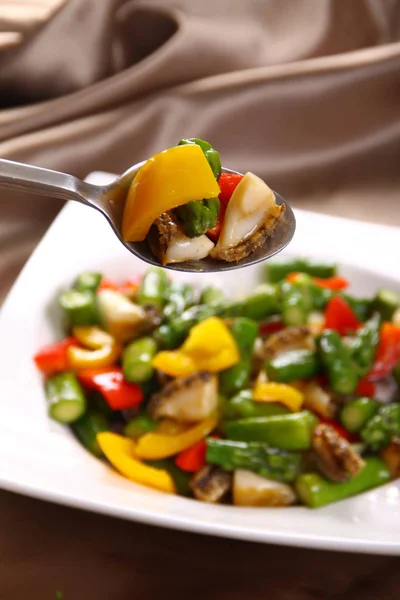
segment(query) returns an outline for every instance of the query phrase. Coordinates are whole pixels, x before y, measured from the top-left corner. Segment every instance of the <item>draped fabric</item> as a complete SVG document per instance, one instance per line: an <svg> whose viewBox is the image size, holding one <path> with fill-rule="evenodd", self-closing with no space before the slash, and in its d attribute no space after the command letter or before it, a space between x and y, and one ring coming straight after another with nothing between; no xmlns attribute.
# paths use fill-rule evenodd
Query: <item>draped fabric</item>
<svg viewBox="0 0 400 600"><path fill-rule="evenodd" d="M155 152L176 143L183 136L208 138L221 153L224 164L232 169L256 172L296 207L389 224L400 224L399 192L400 188L400 0L391 0L229 0L27 0L0 0L0 156L72 173L82 178L92 170L106 170L118 173ZM60 207L59 200L0 191L0 298L5 292Z"/></svg>

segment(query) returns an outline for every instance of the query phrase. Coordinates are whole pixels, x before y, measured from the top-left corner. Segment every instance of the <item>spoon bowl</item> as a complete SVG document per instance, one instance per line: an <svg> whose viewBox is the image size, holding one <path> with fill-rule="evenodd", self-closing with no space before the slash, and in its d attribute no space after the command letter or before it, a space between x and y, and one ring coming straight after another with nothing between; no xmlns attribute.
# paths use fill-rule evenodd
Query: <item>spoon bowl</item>
<svg viewBox="0 0 400 600"><path fill-rule="evenodd" d="M294 235L296 224L295 217L291 208L280 195L275 193L277 205L286 204L286 210L275 229L263 245L247 257L237 262L227 262L215 260L209 257L196 261L190 261L161 265L151 250L147 242L127 242L122 239L122 219L125 200L131 183L139 169L146 161L141 162L131 167L111 183L105 186L97 186L81 180L71 175L21 163L0 159L0 187L55 197L64 200L73 200L95 209L102 213L123 245L132 253L142 260L152 265L178 271L193 272L220 272L246 267L268 259L277 254L287 246ZM229 169L221 169L226 173L238 173Z"/></svg>

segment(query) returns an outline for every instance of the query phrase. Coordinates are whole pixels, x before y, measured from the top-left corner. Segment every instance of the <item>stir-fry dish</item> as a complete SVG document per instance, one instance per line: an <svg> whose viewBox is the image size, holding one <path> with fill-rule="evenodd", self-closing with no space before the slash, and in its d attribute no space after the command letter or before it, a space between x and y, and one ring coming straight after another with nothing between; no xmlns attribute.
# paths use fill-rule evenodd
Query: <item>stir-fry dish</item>
<svg viewBox="0 0 400 600"><path fill-rule="evenodd" d="M371 299L358 299L346 292L348 281L336 273L336 265L291 258L266 264L263 282L246 297L228 298L215 286L197 290L189 284L170 280L164 270L152 268L141 276L117 285L99 273L83 272L59 298L65 321L67 338L41 349L33 359L44 376L49 416L69 427L88 452L106 461L129 480L166 492L174 493L211 503L230 503L241 506L287 506L300 503L314 509L365 491L396 478L400 471L400 296L392 290L382 289Z"/></svg>
<svg viewBox="0 0 400 600"><path fill-rule="evenodd" d="M139 242L147 240L152 251L163 265L203 259L208 256L216 260L236 262L248 256L263 245L272 234L285 209L285 205L277 205L274 193L263 180L249 172L244 175L222 171L219 153L208 142L195 138L181 140L178 145L153 156L141 167L131 183L125 203L122 224L122 234L125 242Z"/></svg>

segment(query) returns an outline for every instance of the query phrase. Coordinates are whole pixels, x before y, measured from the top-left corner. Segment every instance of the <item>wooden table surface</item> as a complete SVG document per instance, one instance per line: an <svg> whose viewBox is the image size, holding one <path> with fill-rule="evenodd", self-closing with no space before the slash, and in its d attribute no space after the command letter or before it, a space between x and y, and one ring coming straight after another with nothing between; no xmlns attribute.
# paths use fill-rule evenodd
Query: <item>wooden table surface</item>
<svg viewBox="0 0 400 600"><path fill-rule="evenodd" d="M54 600L56 590L62 590L64 600L186 599L269 600L358 600L398 599L400 588L399 558L393 557L346 554L289 548L236 541L180 532L134 523L51 504L2 491L0 495L0 599L5 600Z"/></svg>

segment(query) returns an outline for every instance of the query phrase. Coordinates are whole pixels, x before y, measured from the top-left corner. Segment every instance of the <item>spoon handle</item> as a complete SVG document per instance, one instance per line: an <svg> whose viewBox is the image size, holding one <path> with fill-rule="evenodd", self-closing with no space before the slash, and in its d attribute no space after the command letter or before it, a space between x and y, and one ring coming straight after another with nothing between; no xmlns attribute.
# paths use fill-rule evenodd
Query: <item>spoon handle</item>
<svg viewBox="0 0 400 600"><path fill-rule="evenodd" d="M64 200L75 200L84 204L91 205L89 200L90 196L90 185L71 175L43 168L7 160L5 159L0 159L0 187L5 187L11 189L55 197Z"/></svg>

